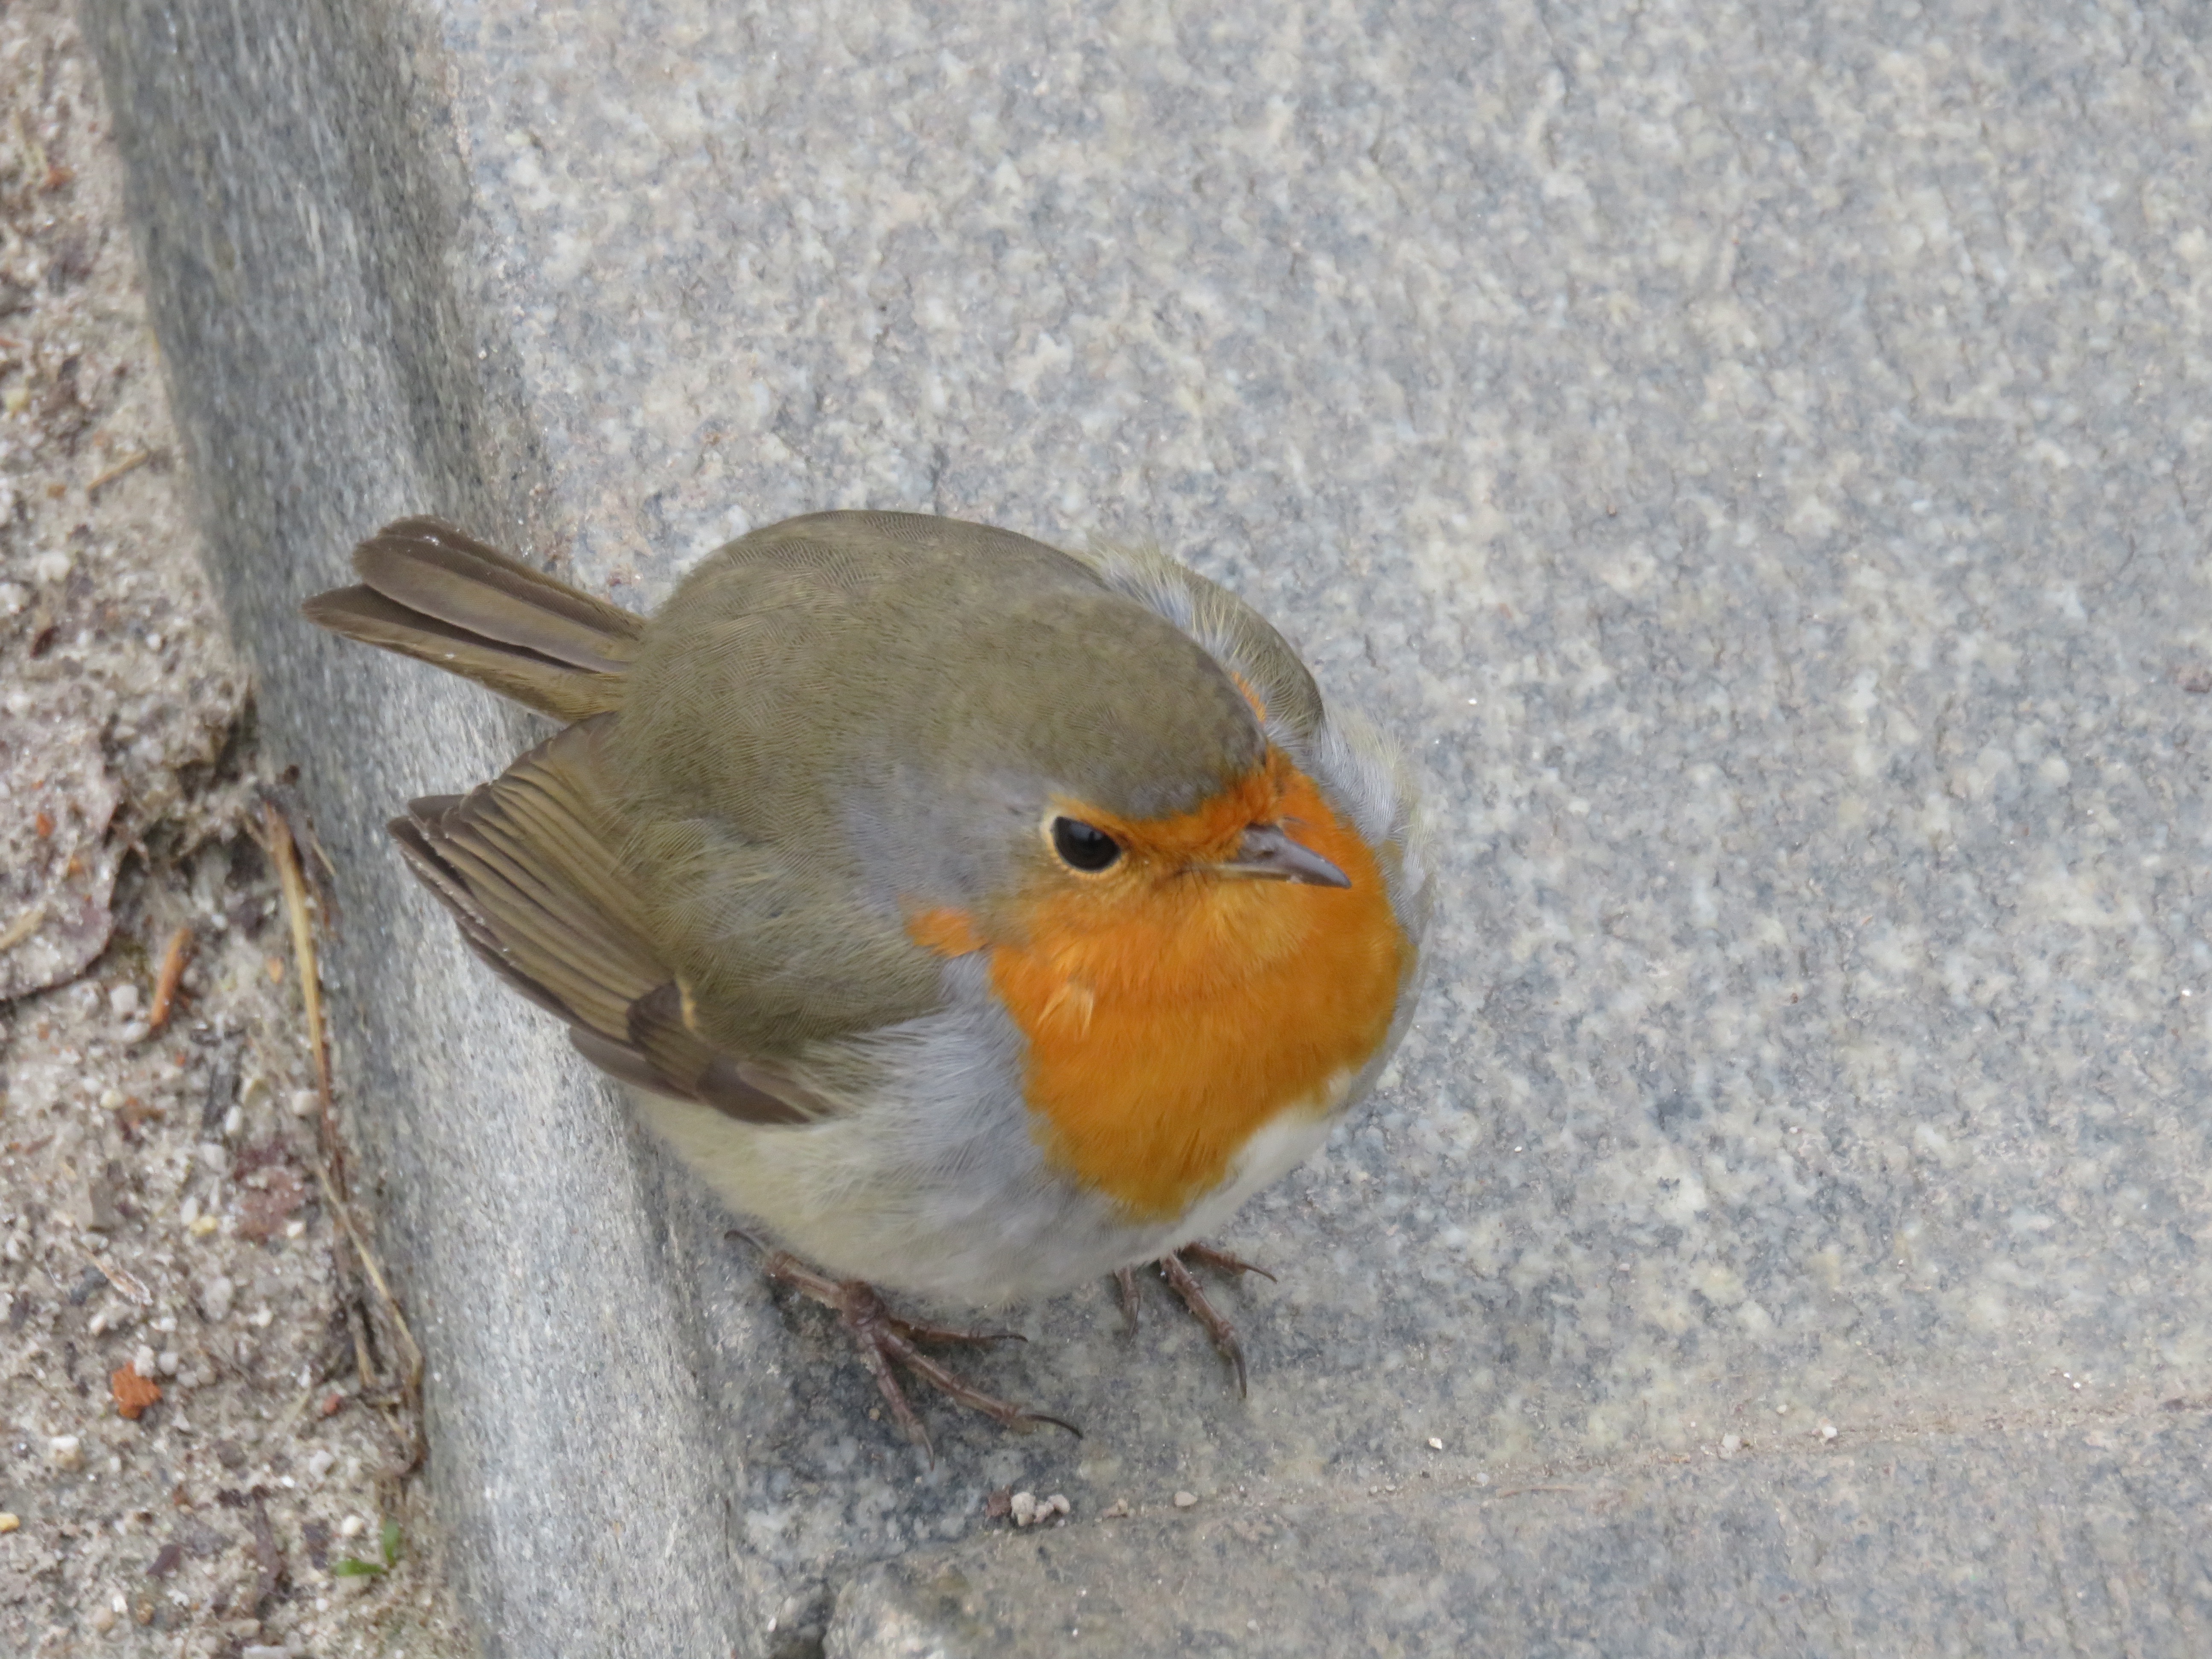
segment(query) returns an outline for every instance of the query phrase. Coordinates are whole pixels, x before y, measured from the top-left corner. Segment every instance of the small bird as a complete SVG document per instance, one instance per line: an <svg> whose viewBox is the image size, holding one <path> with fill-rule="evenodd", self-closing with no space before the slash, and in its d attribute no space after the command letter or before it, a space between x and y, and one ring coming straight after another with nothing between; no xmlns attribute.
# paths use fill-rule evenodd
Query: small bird
<svg viewBox="0 0 2212 1659"><path fill-rule="evenodd" d="M923 514L830 511L763 526L708 556L649 620L585 594L435 519L397 520L355 550L360 584L308 600L305 616L336 633L438 665L567 724L469 794L416 799L390 829L414 872L455 916L467 945L517 990L568 1024L573 1041L744 1219L773 1237L768 1275L836 1310L902 1428L929 1448L893 1364L1013 1429L1054 1422L966 1384L917 1345L999 1338L894 1315L880 1290L982 1309L1059 1293L1110 1272L1134 1320L1134 1267L1154 1262L1245 1380L1242 1348L1189 1267L1253 1268L1194 1241L1309 1155L1379 1074L1410 1016L1429 896L1413 784L1392 747L1365 721L1327 710L1308 670L1278 632L1238 599L1156 550L1066 552L1002 529Z"/></svg>

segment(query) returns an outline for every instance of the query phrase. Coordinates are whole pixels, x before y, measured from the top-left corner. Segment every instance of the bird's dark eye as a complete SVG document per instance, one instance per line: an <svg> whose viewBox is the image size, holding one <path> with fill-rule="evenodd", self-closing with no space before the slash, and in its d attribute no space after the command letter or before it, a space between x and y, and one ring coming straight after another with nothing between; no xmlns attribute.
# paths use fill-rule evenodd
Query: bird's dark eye
<svg viewBox="0 0 2212 1659"><path fill-rule="evenodd" d="M1054 817L1049 829L1053 845L1059 856L1072 868L1085 872L1097 872L1110 867L1121 855L1122 848L1113 837L1085 823L1065 817Z"/></svg>

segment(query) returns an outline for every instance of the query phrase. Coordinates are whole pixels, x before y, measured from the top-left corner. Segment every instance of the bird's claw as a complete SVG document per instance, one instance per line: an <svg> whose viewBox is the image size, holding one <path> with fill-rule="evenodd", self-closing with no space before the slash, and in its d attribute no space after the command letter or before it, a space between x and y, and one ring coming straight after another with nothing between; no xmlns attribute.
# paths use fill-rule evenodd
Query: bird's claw
<svg viewBox="0 0 2212 1659"><path fill-rule="evenodd" d="M921 1343L981 1345L1026 1339L1018 1332L969 1330L927 1323L896 1314L878 1291L862 1280L838 1280L808 1267L788 1253L767 1248L740 1229L730 1234L763 1249L763 1273L772 1282L786 1285L836 1312L874 1380L895 1421L934 1463L933 1443L906 1395L892 1365L902 1365L947 1396L1016 1432L1027 1433L1041 1424L1059 1427L1080 1438L1080 1429L1064 1419L1025 1409L977 1389L919 1349Z"/></svg>
<svg viewBox="0 0 2212 1659"><path fill-rule="evenodd" d="M1233 1323L1215 1308L1188 1265L1194 1262L1234 1276L1254 1272L1273 1281L1274 1274L1234 1255L1202 1243L1191 1243L1158 1257L1155 1264L1164 1279L1232 1366L1241 1397L1248 1397L1248 1373L1245 1358ZM1126 1326L1133 1334L1138 1325L1138 1297L1133 1268L1121 1268L1115 1274Z"/></svg>

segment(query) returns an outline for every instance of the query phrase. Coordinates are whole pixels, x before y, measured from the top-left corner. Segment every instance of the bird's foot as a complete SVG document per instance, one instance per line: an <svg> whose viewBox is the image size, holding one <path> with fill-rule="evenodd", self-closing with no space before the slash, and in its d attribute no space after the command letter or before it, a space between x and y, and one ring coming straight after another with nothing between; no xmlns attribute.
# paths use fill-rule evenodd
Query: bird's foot
<svg viewBox="0 0 2212 1659"><path fill-rule="evenodd" d="M932 1324L896 1315L878 1291L864 1281L836 1279L810 1268L787 1252L767 1249L748 1234L734 1233L763 1249L763 1273L771 1282L787 1285L836 1312L873 1378L895 1421L934 1463L933 1444L892 1367L896 1362L950 1398L1017 1432L1027 1433L1041 1424L1050 1424L1081 1438L1080 1430L1063 1419L1027 1410L974 1388L918 1348L917 1344L932 1343L981 1346L1006 1340L1026 1340L1018 1332L965 1330Z"/></svg>
<svg viewBox="0 0 2212 1659"><path fill-rule="evenodd" d="M1241 1398L1248 1394L1246 1361L1233 1323L1214 1307L1189 1268L1192 1263L1210 1267L1233 1278L1255 1272L1273 1281L1275 1275L1233 1255L1200 1243L1192 1243L1159 1257L1155 1265L1190 1313L1204 1328L1233 1368ZM1138 1299L1133 1268L1121 1268L1115 1274L1125 1321L1133 1333L1138 1326Z"/></svg>

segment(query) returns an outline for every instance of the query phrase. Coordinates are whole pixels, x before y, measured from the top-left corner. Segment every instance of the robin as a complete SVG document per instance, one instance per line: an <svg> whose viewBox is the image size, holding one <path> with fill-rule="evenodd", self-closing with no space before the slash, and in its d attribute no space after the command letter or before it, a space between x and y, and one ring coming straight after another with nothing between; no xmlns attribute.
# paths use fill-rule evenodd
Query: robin
<svg viewBox="0 0 2212 1659"><path fill-rule="evenodd" d="M901 1426L927 1448L893 1364L1012 1428L1052 1421L969 1386L916 1345L996 1338L894 1315L877 1287L975 1308L1052 1295L1111 1272L1133 1317L1133 1268L1155 1262L1245 1380L1240 1346L1189 1268L1253 1269L1194 1241L1312 1152L1381 1071L1410 1013L1428 890L1407 771L1371 726L1326 708L1309 672L1277 630L1234 596L1157 551L1065 552L1005 530L928 515L832 511L762 527L706 557L650 620L586 595L442 522L416 517L386 526L353 555L362 583L310 599L304 614L336 633L435 664L566 723L565 729L466 795L418 799L390 827L407 860L493 970L563 1022L586 1059L629 1088L647 1118L741 1216L774 1237L767 1272L839 1312Z"/></svg>

